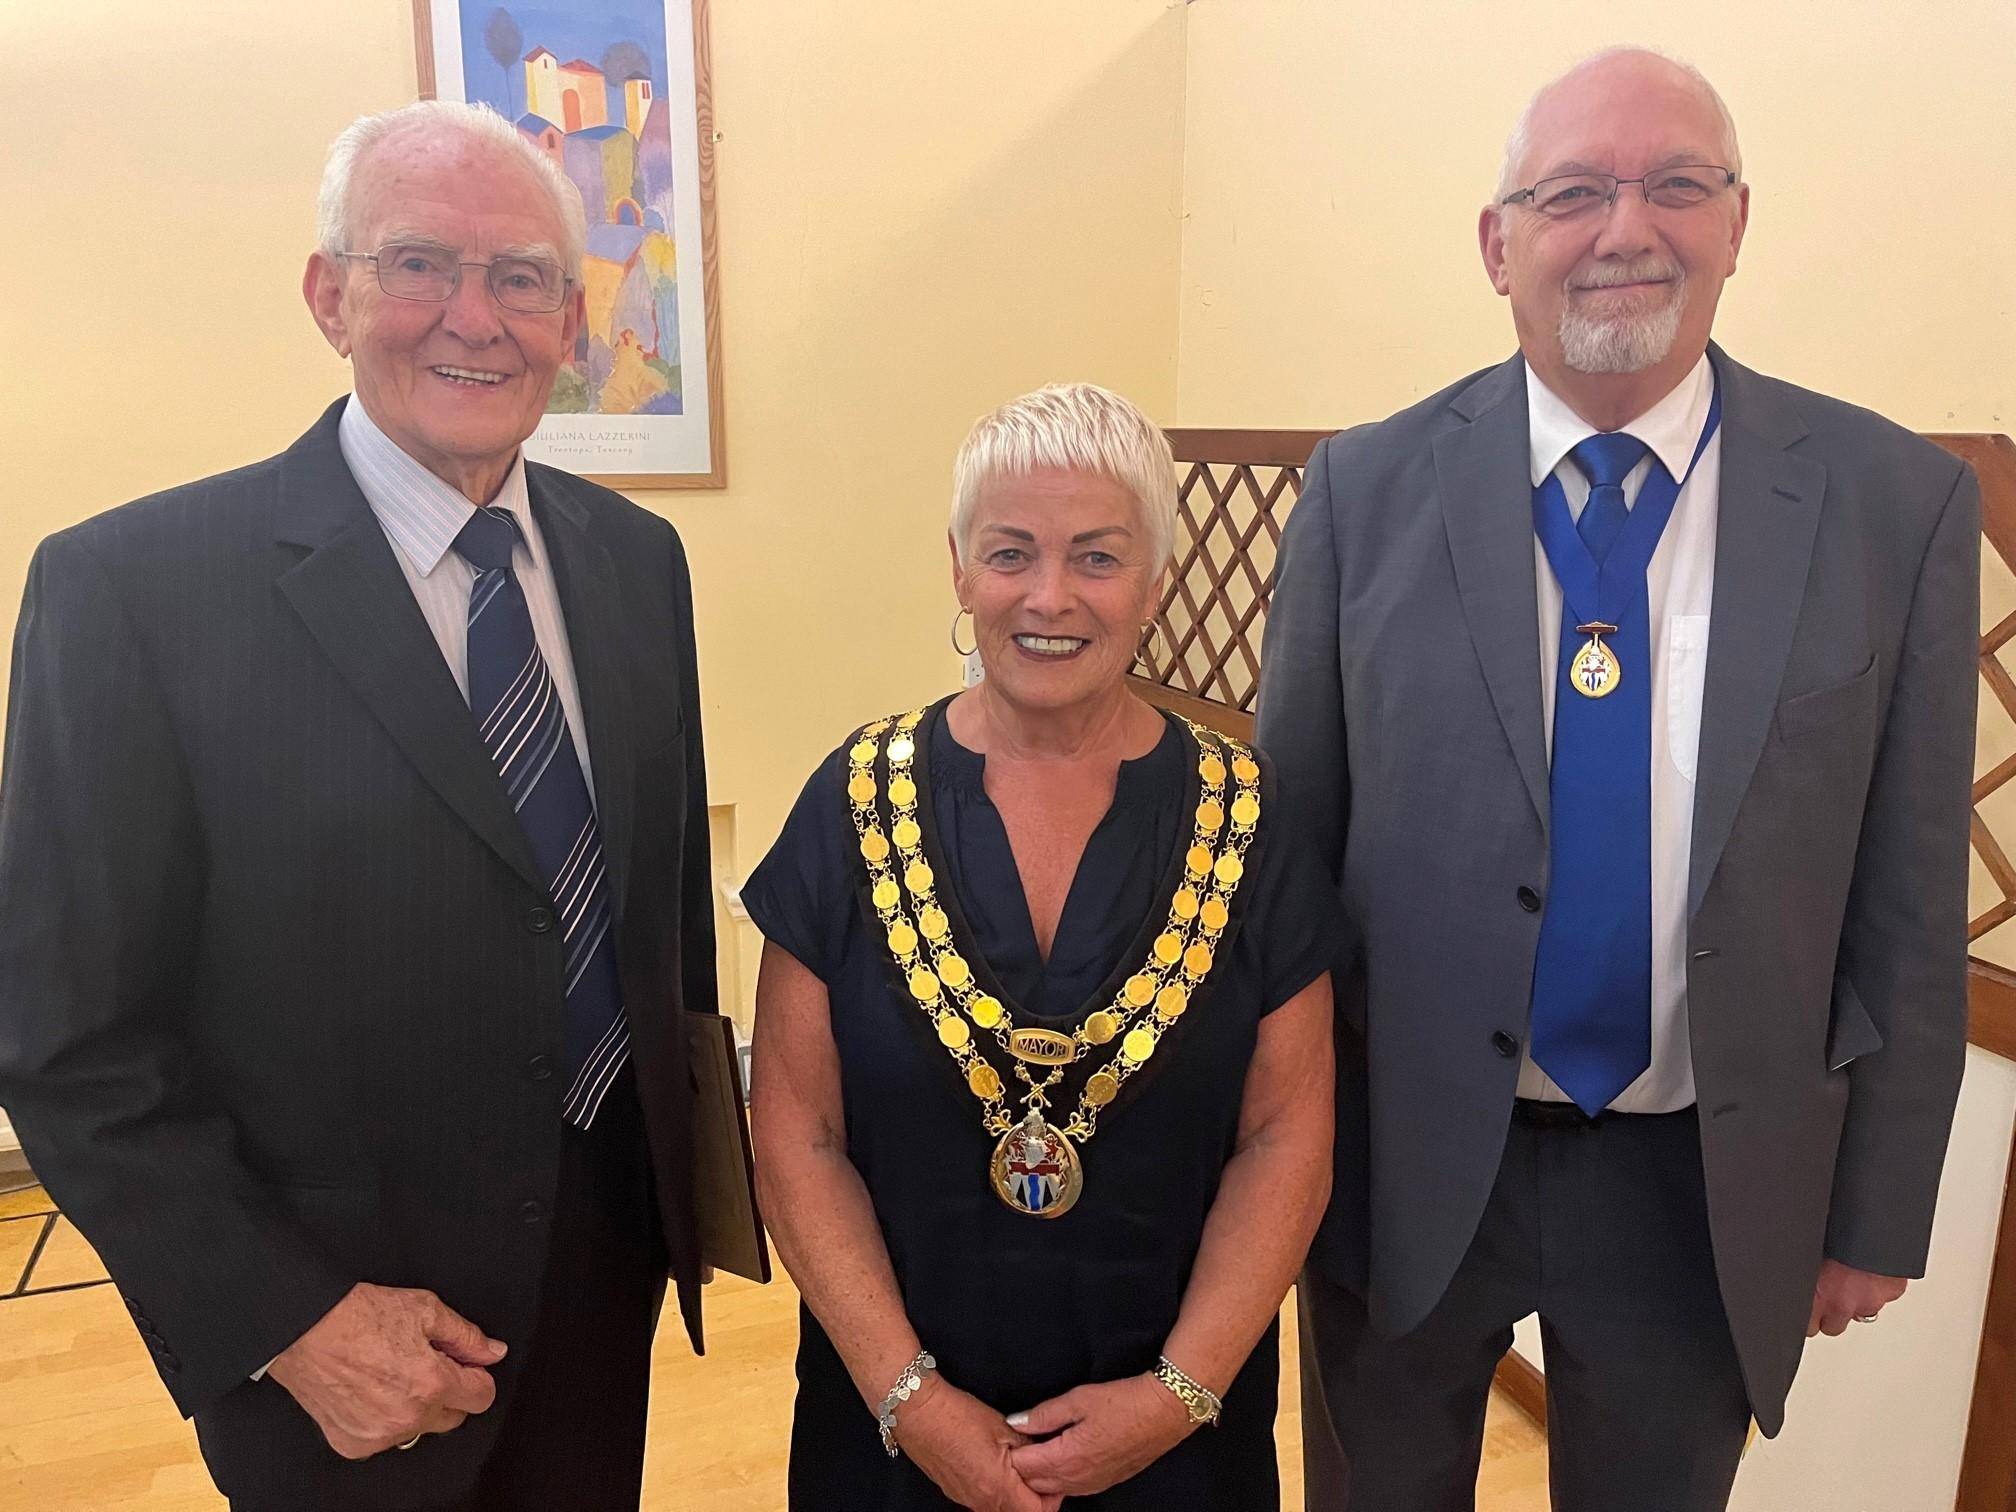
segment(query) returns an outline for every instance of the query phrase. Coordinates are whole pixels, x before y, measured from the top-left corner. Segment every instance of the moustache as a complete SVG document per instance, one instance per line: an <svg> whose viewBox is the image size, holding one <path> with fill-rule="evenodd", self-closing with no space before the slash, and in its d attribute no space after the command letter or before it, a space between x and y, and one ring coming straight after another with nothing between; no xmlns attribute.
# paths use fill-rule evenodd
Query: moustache
<svg viewBox="0 0 2016 1512"><path fill-rule="evenodd" d="M1684 272L1676 263L1656 259L1623 264L1601 264L1568 282L1569 291L1578 291L1607 288L1632 284L1659 282L1678 283L1684 280Z"/></svg>

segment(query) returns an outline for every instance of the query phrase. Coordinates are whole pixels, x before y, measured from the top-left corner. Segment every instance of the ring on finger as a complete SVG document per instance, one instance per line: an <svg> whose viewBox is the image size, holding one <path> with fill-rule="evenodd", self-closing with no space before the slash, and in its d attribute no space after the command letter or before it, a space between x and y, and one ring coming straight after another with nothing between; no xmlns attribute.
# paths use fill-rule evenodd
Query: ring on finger
<svg viewBox="0 0 2016 1512"><path fill-rule="evenodd" d="M1860 1323L1871 1323L1877 1320L1878 1315L1874 1313L1863 1315L1854 1315L1854 1321Z"/></svg>
<svg viewBox="0 0 2016 1512"><path fill-rule="evenodd" d="M414 1436L396 1446L399 1451L409 1450L417 1445L424 1434L417 1432Z"/></svg>

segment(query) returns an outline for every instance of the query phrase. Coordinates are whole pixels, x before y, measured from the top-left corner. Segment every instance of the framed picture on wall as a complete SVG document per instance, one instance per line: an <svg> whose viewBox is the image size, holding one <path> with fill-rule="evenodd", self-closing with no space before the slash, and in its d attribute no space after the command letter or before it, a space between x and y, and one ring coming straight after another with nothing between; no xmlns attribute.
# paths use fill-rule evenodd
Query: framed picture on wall
<svg viewBox="0 0 2016 1512"><path fill-rule="evenodd" d="M525 449L532 458L617 487L719 487L725 484L706 0L414 0L420 95L489 104L560 168L581 198L588 230L582 280L587 317L573 353L559 374L546 416Z"/></svg>

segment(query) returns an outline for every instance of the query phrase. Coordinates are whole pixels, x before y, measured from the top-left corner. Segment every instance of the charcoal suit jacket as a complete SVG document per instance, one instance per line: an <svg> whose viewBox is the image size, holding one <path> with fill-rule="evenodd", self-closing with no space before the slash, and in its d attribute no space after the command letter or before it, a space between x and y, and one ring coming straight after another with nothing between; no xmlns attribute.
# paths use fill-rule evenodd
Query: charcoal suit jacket
<svg viewBox="0 0 2016 1512"><path fill-rule="evenodd" d="M195 1415L212 1472L228 1495L274 1504L391 1507L438 1502L467 1488L495 1438L536 1311L560 1167L564 989L553 902L468 708L338 444L339 401L292 448L266 461L129 504L48 538L33 559L16 637L0 816L0 1096L53 1197L98 1249L180 1410ZM680 540L666 522L609 491L542 465L527 466L529 495L552 559L581 693L658 1212L685 1323L699 1347L699 1268L692 1215L691 1092L679 1010L716 1007L708 832L689 576ZM408 1453L348 1465L278 1384L249 1379L360 1281L427 1289L508 1345L496 1408Z"/></svg>

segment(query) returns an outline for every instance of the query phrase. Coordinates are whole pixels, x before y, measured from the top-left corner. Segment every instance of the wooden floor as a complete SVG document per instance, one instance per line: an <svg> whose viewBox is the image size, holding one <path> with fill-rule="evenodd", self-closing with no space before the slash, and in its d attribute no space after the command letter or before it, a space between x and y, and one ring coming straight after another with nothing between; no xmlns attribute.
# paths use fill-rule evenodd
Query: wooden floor
<svg viewBox="0 0 2016 1512"><path fill-rule="evenodd" d="M48 1512L222 1512L224 1504L204 1475L191 1429L177 1417L119 1300L88 1244L36 1189L0 1199L0 1506ZM796 1329L796 1295L786 1280L764 1288L726 1277L708 1290L708 1358L692 1358L677 1320L670 1318L658 1337L644 1507L651 1512L781 1512ZM1544 1439L1516 1407L1493 1400L1477 1504L1483 1512L1546 1512ZM1286 1509L1302 1508L1297 1394L1289 1383L1278 1430ZM1284 1329L1283 1368L1287 1384L1296 1379L1293 1316Z"/></svg>

